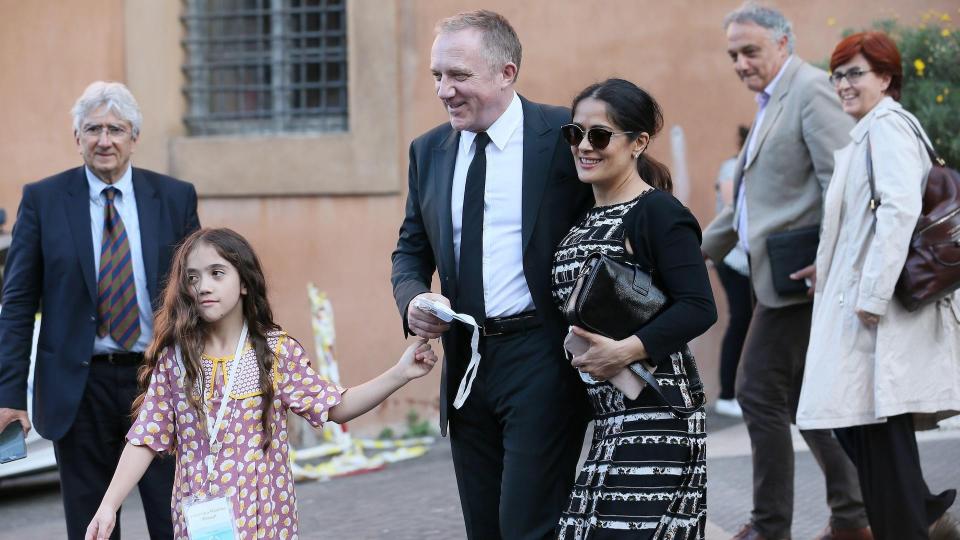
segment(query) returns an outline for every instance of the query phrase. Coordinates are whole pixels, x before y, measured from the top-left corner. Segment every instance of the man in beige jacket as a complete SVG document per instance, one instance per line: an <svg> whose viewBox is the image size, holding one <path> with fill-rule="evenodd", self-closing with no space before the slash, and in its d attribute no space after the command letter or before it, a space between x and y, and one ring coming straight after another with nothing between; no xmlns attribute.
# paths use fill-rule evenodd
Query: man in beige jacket
<svg viewBox="0 0 960 540"><path fill-rule="evenodd" d="M833 151L848 144L852 120L842 110L825 73L793 55L793 37L790 23L778 11L747 3L724 19L729 53L738 75L750 90L757 93L758 111L734 175L734 205L717 216L704 232L703 251L712 259L719 262L738 242L749 254L752 285L757 301L741 358L736 390L753 448L754 509L750 520L734 539L790 539L793 507L794 456L789 425L795 420L811 323L812 301L806 294L783 296L775 291L765 242L772 233L819 225L822 215L822 194L833 172ZM820 539L871 539L854 467L828 429L801 432L825 474L832 519ZM813 278L812 266L794 273L794 279Z"/></svg>

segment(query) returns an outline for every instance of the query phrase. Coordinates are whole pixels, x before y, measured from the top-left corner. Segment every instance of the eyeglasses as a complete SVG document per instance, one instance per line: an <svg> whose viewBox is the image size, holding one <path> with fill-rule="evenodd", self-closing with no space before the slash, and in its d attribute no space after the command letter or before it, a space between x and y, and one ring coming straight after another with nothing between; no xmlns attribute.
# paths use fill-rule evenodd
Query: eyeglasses
<svg viewBox="0 0 960 540"><path fill-rule="evenodd" d="M113 140L120 140L124 138L128 135L129 131L122 126L113 124L103 125L88 125L83 127L81 131L84 136L93 139L99 139L105 130L107 133L109 138Z"/></svg>
<svg viewBox="0 0 960 540"><path fill-rule="evenodd" d="M850 85L854 84L865 74L871 72L871 70L864 70L858 67L854 67L845 72L839 71L835 71L830 75L829 80L834 86L838 86L845 77Z"/></svg>
<svg viewBox="0 0 960 540"><path fill-rule="evenodd" d="M572 146L579 146L585 137L595 150L602 150L608 146L613 135L628 135L635 132L616 132L600 127L593 127L585 131L580 125L572 123L561 126L561 132L565 140Z"/></svg>

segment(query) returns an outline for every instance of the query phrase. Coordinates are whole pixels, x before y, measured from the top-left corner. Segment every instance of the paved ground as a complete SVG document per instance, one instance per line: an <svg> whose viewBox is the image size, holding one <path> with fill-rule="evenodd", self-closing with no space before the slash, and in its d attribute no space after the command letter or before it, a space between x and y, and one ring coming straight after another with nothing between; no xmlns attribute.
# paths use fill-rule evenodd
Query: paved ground
<svg viewBox="0 0 960 540"><path fill-rule="evenodd" d="M358 539L443 540L465 538L448 444L441 439L426 457L392 465L381 471L324 482L304 482L296 486L300 502L301 535L302 539ZM708 539L727 539L747 517L751 506L749 442L742 423L711 414L709 424ZM0 485L0 539L58 539L66 537L56 475L48 474ZM811 539L824 525L827 519L822 478L814 461L799 437L795 437L797 449L795 539ZM928 482L935 491L960 485L960 428L920 435L921 457ZM135 494L125 505L121 521L125 538L146 538L142 509Z"/></svg>

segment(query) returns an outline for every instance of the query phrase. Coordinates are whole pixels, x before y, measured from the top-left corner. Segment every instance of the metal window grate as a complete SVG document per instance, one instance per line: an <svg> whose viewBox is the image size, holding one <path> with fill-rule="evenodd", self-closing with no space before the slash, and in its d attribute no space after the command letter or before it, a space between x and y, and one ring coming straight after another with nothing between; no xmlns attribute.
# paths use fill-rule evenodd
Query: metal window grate
<svg viewBox="0 0 960 540"><path fill-rule="evenodd" d="M183 41L187 62L183 67L186 83L184 91L189 104L185 122L192 135L321 131L346 131L348 123L347 74L346 0L184 0L184 14L181 18L186 37Z"/></svg>

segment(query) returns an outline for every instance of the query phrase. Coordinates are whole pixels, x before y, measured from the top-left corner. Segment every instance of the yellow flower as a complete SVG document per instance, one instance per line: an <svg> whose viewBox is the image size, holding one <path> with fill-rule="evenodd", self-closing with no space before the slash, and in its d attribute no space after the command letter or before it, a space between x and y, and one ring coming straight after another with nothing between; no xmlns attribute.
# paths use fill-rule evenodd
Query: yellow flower
<svg viewBox="0 0 960 540"><path fill-rule="evenodd" d="M951 18L949 14L945 13L941 15L941 21L946 22L950 22L951 20Z"/></svg>
<svg viewBox="0 0 960 540"><path fill-rule="evenodd" d="M922 77L926 65L925 64L922 59L918 58L914 60L914 67L916 71L917 75Z"/></svg>
<svg viewBox="0 0 960 540"><path fill-rule="evenodd" d="M942 94L936 96L936 102L939 104L943 103L944 99L944 97Z"/></svg>
<svg viewBox="0 0 960 540"><path fill-rule="evenodd" d="M827 26L831 27L835 26L837 21L836 18L831 16L832 17L828 17L826 22Z"/></svg>
<svg viewBox="0 0 960 540"><path fill-rule="evenodd" d="M945 28L941 30L941 36L944 37L949 37L951 33L949 29Z"/></svg>

